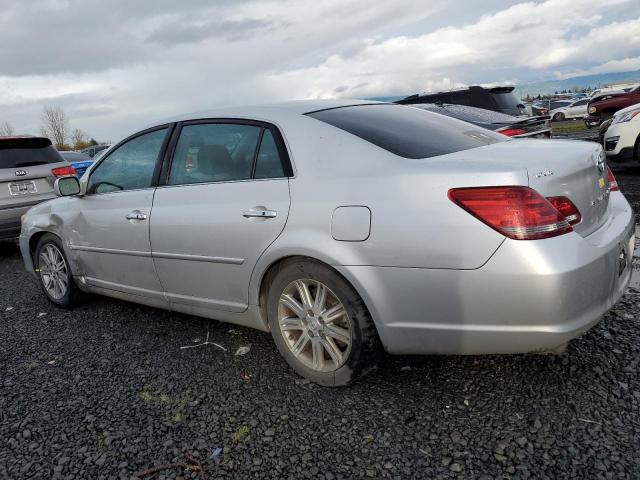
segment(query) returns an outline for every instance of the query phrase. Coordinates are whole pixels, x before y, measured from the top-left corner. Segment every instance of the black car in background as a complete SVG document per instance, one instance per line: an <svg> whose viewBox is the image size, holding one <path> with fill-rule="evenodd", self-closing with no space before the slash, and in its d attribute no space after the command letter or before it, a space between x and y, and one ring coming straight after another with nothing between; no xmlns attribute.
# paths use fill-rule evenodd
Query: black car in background
<svg viewBox="0 0 640 480"><path fill-rule="evenodd" d="M509 115L518 116L527 114L525 106L517 96L513 93L514 86L505 86L485 88L480 86L472 86L468 88L435 93L417 94L409 96L401 100L398 100L394 103L401 104L419 104L436 103L462 105L500 112Z"/></svg>
<svg viewBox="0 0 640 480"><path fill-rule="evenodd" d="M512 137L544 137L548 138L552 135L548 116L517 117L499 112L462 105L439 103L426 103L424 104L413 104L409 106L437 113L468 122L484 128Z"/></svg>

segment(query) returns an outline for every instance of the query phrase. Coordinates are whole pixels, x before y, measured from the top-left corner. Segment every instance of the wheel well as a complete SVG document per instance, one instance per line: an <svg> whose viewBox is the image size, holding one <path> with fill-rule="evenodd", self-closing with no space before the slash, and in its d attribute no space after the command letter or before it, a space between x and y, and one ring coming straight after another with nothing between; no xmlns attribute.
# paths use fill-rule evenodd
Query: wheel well
<svg viewBox="0 0 640 480"><path fill-rule="evenodd" d="M29 239L29 249L31 257L32 262L35 261L35 255L37 246L39 242L42 237L48 234L55 236L59 239L61 238L59 236L49 231L40 231L33 234Z"/></svg>
<svg viewBox="0 0 640 480"><path fill-rule="evenodd" d="M298 261L311 261L322 265L330 269L345 280L358 294L362 299L362 296L353 285L353 284L330 265L313 257L298 255L293 255L278 259L269 266L262 277L260 284L258 300L260 314L264 323L268 329L267 310L267 303L268 287L272 278L273 278L284 265Z"/></svg>
<svg viewBox="0 0 640 480"><path fill-rule="evenodd" d="M29 249L32 261L34 260L35 251L37 247L38 243L42 237L51 232L44 231L40 231L42 232L37 232L30 237L29 240Z"/></svg>

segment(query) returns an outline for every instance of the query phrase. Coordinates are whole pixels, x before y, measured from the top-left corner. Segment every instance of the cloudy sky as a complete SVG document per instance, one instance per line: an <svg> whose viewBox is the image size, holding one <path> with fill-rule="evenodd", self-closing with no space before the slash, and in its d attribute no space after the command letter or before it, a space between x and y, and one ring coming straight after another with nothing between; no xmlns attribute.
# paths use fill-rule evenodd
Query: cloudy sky
<svg viewBox="0 0 640 480"><path fill-rule="evenodd" d="M0 121L8 120L19 133L38 133L42 105L59 105L67 112L72 128L81 128L99 140L114 141L156 119L179 113L235 104L262 103L285 99L324 97L363 97L402 94L474 83L527 82L586 74L640 69L640 0L554 0L525 2L508 0L402 0L374 2L367 0L148 0L0 0Z"/></svg>

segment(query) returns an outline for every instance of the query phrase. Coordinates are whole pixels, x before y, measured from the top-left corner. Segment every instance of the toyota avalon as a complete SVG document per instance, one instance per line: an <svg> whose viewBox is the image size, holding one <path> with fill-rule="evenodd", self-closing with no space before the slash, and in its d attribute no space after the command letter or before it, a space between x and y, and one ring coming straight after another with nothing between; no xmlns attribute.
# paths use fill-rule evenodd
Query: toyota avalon
<svg viewBox="0 0 640 480"><path fill-rule="evenodd" d="M35 206L23 218L20 245L26 268L37 277L45 295L56 305L71 308L85 291L170 310L221 320L270 332L279 351L296 372L322 385L347 385L374 367L381 349L393 354L494 354L559 351L572 339L590 328L618 301L630 281L634 234L633 213L605 162L603 150L597 143L558 140L512 139L468 123L412 107L357 101L305 101L270 106L233 108L179 116L137 132L111 148L80 180L74 177L56 180L55 189L60 198Z"/></svg>

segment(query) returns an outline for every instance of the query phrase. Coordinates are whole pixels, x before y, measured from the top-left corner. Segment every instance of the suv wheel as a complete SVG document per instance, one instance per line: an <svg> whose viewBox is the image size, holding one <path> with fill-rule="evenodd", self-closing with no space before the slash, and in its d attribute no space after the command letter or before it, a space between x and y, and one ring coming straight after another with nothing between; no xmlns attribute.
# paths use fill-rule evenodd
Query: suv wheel
<svg viewBox="0 0 640 480"><path fill-rule="evenodd" d="M267 299L268 320L271 332L279 351L294 370L304 377L316 383L327 386L343 386L351 383L371 370L376 366L380 345L376 329L363 301L347 281L333 270L313 260L286 261L272 276Z"/></svg>
<svg viewBox="0 0 640 480"><path fill-rule="evenodd" d="M81 293L74 282L68 260L65 255L59 238L51 234L46 234L40 240L36 248L34 261L43 291L51 302L60 307L68 308L76 304Z"/></svg>

